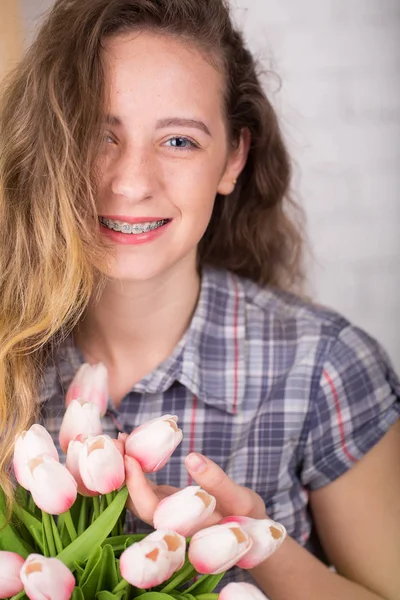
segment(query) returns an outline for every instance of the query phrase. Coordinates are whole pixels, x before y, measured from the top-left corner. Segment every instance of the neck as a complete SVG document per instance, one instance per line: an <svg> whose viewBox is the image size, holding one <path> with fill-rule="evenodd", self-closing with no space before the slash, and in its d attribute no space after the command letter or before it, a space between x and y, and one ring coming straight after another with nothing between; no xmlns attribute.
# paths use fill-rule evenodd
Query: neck
<svg viewBox="0 0 400 600"><path fill-rule="evenodd" d="M91 301L84 317L74 333L75 342L89 363L102 362L108 367L115 369L117 365L142 364L143 375L169 356L187 329L196 306L200 287L200 278L193 265L183 265L181 269L165 273L155 279L139 282L123 282L115 280L108 281L99 299Z"/></svg>

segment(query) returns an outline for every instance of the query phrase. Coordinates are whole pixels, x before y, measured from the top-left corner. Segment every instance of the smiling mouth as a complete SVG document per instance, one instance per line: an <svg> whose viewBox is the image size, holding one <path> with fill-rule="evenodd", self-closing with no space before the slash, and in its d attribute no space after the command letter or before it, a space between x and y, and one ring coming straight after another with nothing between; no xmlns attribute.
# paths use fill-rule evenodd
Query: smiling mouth
<svg viewBox="0 0 400 600"><path fill-rule="evenodd" d="M132 235L138 235L152 231L157 229L165 225L170 222L170 219L164 219L155 221L140 223L131 224L126 222L99 217L99 222L105 227L120 233Z"/></svg>

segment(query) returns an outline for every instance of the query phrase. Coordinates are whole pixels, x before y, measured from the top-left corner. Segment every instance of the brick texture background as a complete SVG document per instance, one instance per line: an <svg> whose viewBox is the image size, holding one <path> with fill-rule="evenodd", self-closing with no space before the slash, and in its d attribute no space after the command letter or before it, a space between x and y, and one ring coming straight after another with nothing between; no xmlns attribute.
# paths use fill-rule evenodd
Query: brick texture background
<svg viewBox="0 0 400 600"><path fill-rule="evenodd" d="M295 164L294 193L305 208L312 251L309 266L310 291L315 299L334 308L365 329L380 341L389 353L400 372L400 47L400 0L253 0L232 0L236 19L245 32L249 45L259 58L267 72L264 78L265 85L278 111ZM27 45L32 38L39 13L50 5L50 0L21 0L23 11Z"/></svg>

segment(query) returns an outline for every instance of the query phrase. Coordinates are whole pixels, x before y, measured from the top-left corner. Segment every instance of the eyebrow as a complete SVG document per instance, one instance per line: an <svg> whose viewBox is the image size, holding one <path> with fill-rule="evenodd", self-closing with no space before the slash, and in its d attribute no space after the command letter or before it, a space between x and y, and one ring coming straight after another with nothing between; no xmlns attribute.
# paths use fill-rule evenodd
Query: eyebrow
<svg viewBox="0 0 400 600"><path fill-rule="evenodd" d="M206 133L207 135L211 136L211 132L204 122L198 120L192 119L179 118L175 117L176 118L169 118L158 120L156 125L157 129L167 128L173 126L182 126L186 127L199 129ZM118 127L122 125L122 120L118 117L111 114L107 114L104 119L106 124Z"/></svg>

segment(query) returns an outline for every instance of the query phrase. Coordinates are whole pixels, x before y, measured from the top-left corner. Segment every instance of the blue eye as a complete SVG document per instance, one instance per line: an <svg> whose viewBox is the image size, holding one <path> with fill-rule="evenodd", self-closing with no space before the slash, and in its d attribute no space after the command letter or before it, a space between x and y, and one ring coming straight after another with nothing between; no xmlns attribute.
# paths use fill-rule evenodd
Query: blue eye
<svg viewBox="0 0 400 600"><path fill-rule="evenodd" d="M114 144L115 142L114 138L109 134L104 134L103 139L103 141L107 144Z"/></svg>
<svg viewBox="0 0 400 600"><path fill-rule="evenodd" d="M175 149L184 149L182 150L194 149L198 148L198 146L188 138L184 137L174 137L167 140L166 144Z"/></svg>

